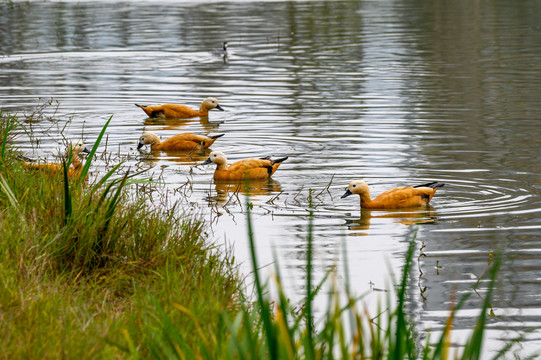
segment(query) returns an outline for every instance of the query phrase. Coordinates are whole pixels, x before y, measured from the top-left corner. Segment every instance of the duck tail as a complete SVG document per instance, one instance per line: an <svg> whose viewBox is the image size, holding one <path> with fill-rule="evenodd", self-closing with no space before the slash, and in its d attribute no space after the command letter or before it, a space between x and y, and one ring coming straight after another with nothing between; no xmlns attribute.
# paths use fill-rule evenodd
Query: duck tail
<svg viewBox="0 0 541 360"><path fill-rule="evenodd" d="M274 160L272 160L272 163L275 164L280 163L288 159L288 156Z"/></svg>
<svg viewBox="0 0 541 360"><path fill-rule="evenodd" d="M135 104L134 105L140 108L142 108L147 107L147 105L143 105Z"/></svg>
<svg viewBox="0 0 541 360"><path fill-rule="evenodd" d="M212 139L216 139L225 135L224 133L221 133L217 134L211 134L207 135L208 137Z"/></svg>
<svg viewBox="0 0 541 360"><path fill-rule="evenodd" d="M432 182L420 185L414 186L414 188L427 187L434 189L436 189L444 186L445 184L440 182L434 181L436 182Z"/></svg>

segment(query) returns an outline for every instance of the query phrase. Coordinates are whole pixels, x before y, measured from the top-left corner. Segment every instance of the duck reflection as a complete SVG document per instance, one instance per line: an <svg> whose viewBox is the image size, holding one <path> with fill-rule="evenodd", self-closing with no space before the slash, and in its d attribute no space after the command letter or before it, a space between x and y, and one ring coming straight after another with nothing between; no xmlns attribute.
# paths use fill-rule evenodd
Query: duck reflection
<svg viewBox="0 0 541 360"><path fill-rule="evenodd" d="M209 197L219 205L223 206L229 202L231 198L239 194L246 196L250 196L253 200L258 198L260 196L265 196L279 193L282 191L280 183L269 177L268 179L258 180L252 180L248 183L243 180L241 181L228 182L224 181L215 181L214 180L216 195Z"/></svg>
<svg viewBox="0 0 541 360"><path fill-rule="evenodd" d="M172 151L154 150L150 150L147 152L141 151L141 160L142 162L155 164L161 161L166 161L182 165L195 165L207 159L212 150L208 148L206 149L180 150Z"/></svg>
<svg viewBox="0 0 541 360"><path fill-rule="evenodd" d="M200 116L200 117L188 119L161 118L148 118L144 120L144 125L147 126L159 127L153 129L160 130L178 130L188 125L193 124L199 123L205 131L211 132L219 127L220 122L209 122L209 116Z"/></svg>
<svg viewBox="0 0 541 360"><path fill-rule="evenodd" d="M346 224L349 230L359 231L360 230L368 230L371 224L371 220L375 218L387 218L396 219L393 223L398 223L409 226L409 225L422 224L433 224L438 221L437 214L430 206L421 210L417 209L419 208L410 210L406 209L388 210L384 211L380 210L375 210L361 209L359 219L346 219Z"/></svg>

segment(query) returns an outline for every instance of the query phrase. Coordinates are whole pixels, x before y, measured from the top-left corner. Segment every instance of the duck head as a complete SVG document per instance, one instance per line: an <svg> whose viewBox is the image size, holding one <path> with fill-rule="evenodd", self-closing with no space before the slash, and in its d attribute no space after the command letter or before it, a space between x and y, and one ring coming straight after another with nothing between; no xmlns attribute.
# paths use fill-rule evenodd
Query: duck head
<svg viewBox="0 0 541 360"><path fill-rule="evenodd" d="M221 111L225 111L224 110L219 104L217 99L212 97L207 97L209 98L204 99L201 105L201 108L204 108L208 110L215 109L217 109Z"/></svg>
<svg viewBox="0 0 541 360"><path fill-rule="evenodd" d="M218 164L218 168L225 167L223 166L227 167L227 159L224 153L223 153L219 151L214 151L209 154L209 156L206 161L203 162L202 165L206 165L212 163Z"/></svg>
<svg viewBox="0 0 541 360"><path fill-rule="evenodd" d="M367 183L361 180L357 180L350 182L350 183L346 189L346 192L340 197L343 198L347 197L353 194L357 194L360 195L365 193L369 193L369 189Z"/></svg>
<svg viewBox="0 0 541 360"><path fill-rule="evenodd" d="M84 141L72 141L68 147L67 156L71 151L72 156L75 156L82 152L86 153L90 153L90 152L86 146L83 142Z"/></svg>
<svg viewBox="0 0 541 360"><path fill-rule="evenodd" d="M145 145L150 145L157 144L159 143L159 139L156 134L155 134L151 132L146 132L140 136L137 148L138 150Z"/></svg>

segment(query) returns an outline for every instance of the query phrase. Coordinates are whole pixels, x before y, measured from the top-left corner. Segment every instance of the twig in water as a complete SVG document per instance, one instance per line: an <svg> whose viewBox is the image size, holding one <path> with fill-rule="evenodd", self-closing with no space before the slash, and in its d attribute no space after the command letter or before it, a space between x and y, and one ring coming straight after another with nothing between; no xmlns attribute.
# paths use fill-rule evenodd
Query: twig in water
<svg viewBox="0 0 541 360"><path fill-rule="evenodd" d="M299 202L297 199L297 198L300 194L304 187L304 184L303 184L296 195L294 196L293 200L297 202L298 204Z"/></svg>
<svg viewBox="0 0 541 360"><path fill-rule="evenodd" d="M267 201L265 202L268 204L274 205L274 201L283 193L283 190L281 191L273 197Z"/></svg>
<svg viewBox="0 0 541 360"><path fill-rule="evenodd" d="M325 188L319 193L314 197L317 198L323 193L323 192L328 191L328 190L331 185L334 178L335 174L333 174L329 182ZM332 195L329 191L329 193L331 196L332 199Z"/></svg>
<svg viewBox="0 0 541 360"><path fill-rule="evenodd" d="M423 250L426 246L424 242L422 242L422 244L420 248L420 253L417 260L418 262L419 277L418 278L418 287L420 291L420 294L423 300L424 301L428 300L427 299L424 294L427 289L426 285L425 287L421 287L421 281L424 274L422 270L421 263L421 257L425 257L427 256L423 251Z"/></svg>

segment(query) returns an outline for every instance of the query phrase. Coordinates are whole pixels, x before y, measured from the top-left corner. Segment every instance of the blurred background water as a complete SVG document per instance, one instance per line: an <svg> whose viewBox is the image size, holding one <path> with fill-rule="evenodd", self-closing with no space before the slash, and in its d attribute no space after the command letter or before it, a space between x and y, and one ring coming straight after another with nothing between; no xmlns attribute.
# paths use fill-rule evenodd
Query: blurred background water
<svg viewBox="0 0 541 360"><path fill-rule="evenodd" d="M49 1L2 2L0 22L0 106L6 112L31 115L40 104L51 103L26 124L33 136L23 134L16 140L26 155L52 158L62 152L66 138L82 138L91 145L107 119L113 114L107 137L107 155L126 160L126 166L147 169L166 184L163 192L150 194L155 207L178 201L208 222L210 239L231 248L244 273L249 274L246 222L246 194L249 189L260 263L272 265L277 256L290 295L300 300L304 293L309 195L311 190L314 213L314 249L316 278L335 266L342 272L346 259L355 293L368 292L367 301L379 297L377 289L391 290L389 274L400 271L412 232L424 255L415 260L408 297L417 329L441 330L454 294L460 295L475 284L489 262L489 253L502 248L505 255L492 304L496 317L489 319L487 351L494 351L519 331L541 324L541 196L541 125L541 61L541 3L522 1L287 1L183 2ZM209 154L138 153L136 143L143 131L152 131L165 138L182 131L226 133L211 148L225 152L230 161L268 155L289 156L270 181L255 183L247 190L212 182L213 166L198 166ZM429 209L360 212L358 197L340 198L346 185L353 179L365 179L375 195L390 188L437 180L447 184L436 195ZM178 121L149 119L134 104L182 103L196 108L207 95L217 97L226 112L212 111L209 117ZM469 331L483 299L472 296L455 325L456 342ZM518 349L528 354L541 348L541 331L533 331ZM220 48L228 40L230 52L226 58L209 53ZM98 160L91 176L98 179L106 162ZM273 266L267 266L262 272L271 274Z"/></svg>

